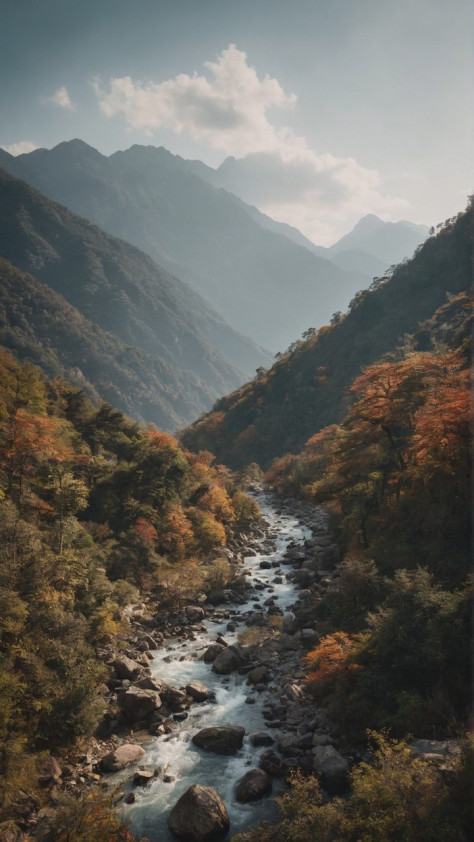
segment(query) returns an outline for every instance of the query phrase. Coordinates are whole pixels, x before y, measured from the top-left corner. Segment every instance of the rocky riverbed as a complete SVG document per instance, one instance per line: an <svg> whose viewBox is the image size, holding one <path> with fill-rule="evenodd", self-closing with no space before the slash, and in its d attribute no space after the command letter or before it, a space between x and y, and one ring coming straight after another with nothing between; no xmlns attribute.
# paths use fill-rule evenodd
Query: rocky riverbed
<svg viewBox="0 0 474 842"><path fill-rule="evenodd" d="M115 664L118 717L109 726L119 731L124 715L145 752L138 764L138 774L128 764L118 777L124 788L124 811L134 831L154 840L170 838L167 821L173 810L171 825L176 835L180 811L190 815L190 797L181 801L181 809L176 806L191 786L198 785L194 797L196 814L201 810L200 797L208 800L208 793L198 787L210 788L221 798L233 834L273 814L274 806L264 798L281 790L289 770L298 766L308 771L318 768L326 775L328 788L338 788L344 783L348 764L337 751L330 725L306 692L301 656L319 640L314 609L316 593L330 581L335 554L326 513L291 501L281 501L268 495L258 496L264 517L260 531L242 546L229 548L245 571L250 587L247 593L227 592L223 606L188 605L177 623L147 630L148 637L159 639L159 649L145 650L140 665L146 672L133 674L134 664L124 664L123 655Z"/></svg>
<svg viewBox="0 0 474 842"><path fill-rule="evenodd" d="M228 561L241 567L249 587L225 592L221 605L191 604L175 615L154 614L145 603L127 609L131 631L126 649L116 653L106 649L100 653L112 672L105 688L109 707L97 739L89 742L73 765L61 763L52 771L51 786L71 791L89 784L121 788L117 803L134 832L155 841L175 838L168 828L169 820L174 833L208 833L208 812L216 816L216 831L235 833L275 812L268 795L280 791L291 768L319 771L329 792L341 791L345 784L348 762L338 751L336 730L307 694L301 656L316 645L318 638L317 602L319 593L331 582L336 552L325 511L260 493L258 499L264 519L255 534L227 547ZM192 816L193 829L181 829L183 816ZM191 796L182 797L194 786Z"/></svg>

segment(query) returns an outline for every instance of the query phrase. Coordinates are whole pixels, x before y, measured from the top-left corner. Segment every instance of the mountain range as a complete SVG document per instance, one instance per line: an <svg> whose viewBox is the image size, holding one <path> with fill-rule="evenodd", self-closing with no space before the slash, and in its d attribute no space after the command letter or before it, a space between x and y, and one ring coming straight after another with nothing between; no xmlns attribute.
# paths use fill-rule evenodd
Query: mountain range
<svg viewBox="0 0 474 842"><path fill-rule="evenodd" d="M3 265L3 296L14 295L17 314L8 308L3 310L3 331L10 332L21 323L28 326L30 338L34 323L33 309L26 303L37 297L36 312L44 314L45 323L61 322L62 343L57 332L39 337L41 345L47 340L59 359L73 340L71 335L94 336L94 359L115 360L116 364L127 371L112 388L113 393L126 393L130 380L137 381L132 392L143 394L137 403L130 394L114 403L135 417L171 429L194 418L196 412L210 407L215 399L244 380L244 373L230 362L230 357L245 362L247 372L269 361L268 355L248 340L236 333L194 292L134 247L111 236L47 198L23 182L0 170L0 255L21 271L15 277L15 283L7 282ZM74 371L73 382L89 381L104 398L103 381L97 382L90 346L85 358L78 346L76 362L69 361ZM46 292L41 283L57 294L45 301ZM26 281L24 272L34 277ZM33 293L34 282L40 284Z"/></svg>
<svg viewBox="0 0 474 842"><path fill-rule="evenodd" d="M61 143L52 150L41 149L15 157L0 149L0 164L13 175L24 180L47 196L98 225L106 231L135 245L205 298L235 330L250 337L255 343L274 352L283 350L309 327L318 327L328 322L335 311L345 310L354 294L368 285L373 274L381 274L394 259L391 251L387 260L379 258L383 250L376 245L368 252L364 251L371 237L362 237L363 249L355 231L351 240L340 249L320 249L289 226L276 223L219 185L219 173L199 162L184 160L162 148L135 146L107 157L80 140ZM424 235L398 222L393 228L402 238L408 232L411 238L404 251L408 256ZM241 359L235 350L233 359L237 368L249 372L248 360ZM382 240L387 225L378 219L380 229L375 239ZM342 252L364 250L351 262Z"/></svg>

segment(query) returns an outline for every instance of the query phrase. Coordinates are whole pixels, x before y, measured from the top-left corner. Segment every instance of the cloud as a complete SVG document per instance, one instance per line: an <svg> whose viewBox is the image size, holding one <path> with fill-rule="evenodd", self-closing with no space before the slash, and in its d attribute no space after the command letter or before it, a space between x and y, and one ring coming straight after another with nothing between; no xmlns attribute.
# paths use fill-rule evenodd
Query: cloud
<svg viewBox="0 0 474 842"><path fill-rule="evenodd" d="M252 154L240 159L227 158L218 170L218 183L273 218L292 225L300 230L311 240L320 245L330 245L367 213L375 213L386 219L397 216L408 208L409 204L403 199L385 194L381 177L377 170L363 168L354 158L342 158L327 154L320 155L302 145L293 145L292 156L280 152Z"/></svg>
<svg viewBox="0 0 474 842"><path fill-rule="evenodd" d="M299 228L312 240L321 244L330 244L367 212L387 216L407 208L408 203L385 193L380 175L376 170L365 168L352 158L342 158L316 151L289 126L276 126L271 119L272 110L293 110L297 103L297 95L285 92L278 80L267 75L259 79L256 69L248 64L246 54L231 43L214 61L204 63L208 75L180 75L162 82L133 81L129 76L112 78L105 90L98 79L93 82L100 110L108 117L122 117L130 128L144 131L150 135L158 129L166 129L178 134L186 132L193 138L238 159L225 162L220 171L222 185L275 218Z"/></svg>
<svg viewBox="0 0 474 842"><path fill-rule="evenodd" d="M11 155L16 156L34 151L38 146L34 143L29 141L23 140L24 141L19 141L10 145L4 145L0 146L0 147Z"/></svg>
<svg viewBox="0 0 474 842"><path fill-rule="evenodd" d="M45 103L51 103L60 107L61 108L72 111L76 110L76 104L71 100L67 87L63 86L55 91L56 92L42 101Z"/></svg>
<svg viewBox="0 0 474 842"><path fill-rule="evenodd" d="M228 154L244 154L278 148L281 141L279 132L268 119L267 111L272 108L291 108L296 102L295 95L285 93L277 80L266 76L262 79L258 78L256 70L248 65L246 54L231 44L220 54L215 62L206 62L205 66L211 77L182 74L161 83L147 82L134 82L129 76L111 79L107 91L103 90L99 81L93 82L102 112L109 118L120 114L131 128L150 131L161 128L169 129L177 134L188 131L195 140L208 142L213 148L223 150Z"/></svg>

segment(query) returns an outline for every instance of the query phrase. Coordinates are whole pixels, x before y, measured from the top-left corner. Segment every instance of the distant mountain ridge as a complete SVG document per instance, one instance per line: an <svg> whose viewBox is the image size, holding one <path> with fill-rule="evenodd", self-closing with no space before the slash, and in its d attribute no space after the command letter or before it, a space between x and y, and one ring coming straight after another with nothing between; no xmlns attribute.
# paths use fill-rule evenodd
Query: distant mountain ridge
<svg viewBox="0 0 474 842"><path fill-rule="evenodd" d="M289 228L275 223L228 192L209 183L209 168L199 162L188 162L160 148L135 146L106 157L80 140L62 143L51 150L40 149L16 158L0 151L0 162L10 172L114 235L133 243L204 296L236 330L249 336L258 344L280 352L307 328L327 323L335 311L345 309L356 291L367 284L367 276L340 268L302 244L299 231L289 240ZM235 363L242 369L242 362L235 356Z"/></svg>
<svg viewBox="0 0 474 842"><path fill-rule="evenodd" d="M420 323L429 319L453 297L467 293L472 289L472 264L474 221L474 204L448 223L437 235L429 238L411 260L398 265L389 278L356 296L347 316L302 341L294 343L292 348L278 359L269 371L260 373L254 380L217 402L212 412L205 415L183 433L183 443L192 449L211 449L219 460L235 468L257 461L264 468L275 458L300 451L309 437L324 427L341 421L349 398L347 389L364 368L405 343L407 334L415 334L415 346L425 350L426 331L420 331ZM437 333L442 336L441 326Z"/></svg>
<svg viewBox="0 0 474 842"><path fill-rule="evenodd" d="M218 342L229 349L229 355L245 355L258 366L268 359L262 351L227 326L219 316L211 311L198 295L158 266L147 256L134 247L109 235L50 200L23 182L0 170L0 254L23 272L27 272L62 296L86 318L117 338L131 350L153 357L150 372L151 379L156 380L156 367L162 365L165 383L172 383L171 371L176 370L176 392L187 393L189 405L172 411L180 423L190 420L198 407L210 406L216 398L242 382L243 375L216 346ZM146 380L146 365L142 354L140 364L142 381ZM151 412L145 419L157 423Z"/></svg>
<svg viewBox="0 0 474 842"><path fill-rule="evenodd" d="M95 402L105 401L139 422L152 422L163 430L175 430L212 403L214 395L213 390L191 373L172 367L160 358L126 345L117 336L102 329L88 320L61 296L29 274L20 271L4 258L0 258L0 345L12 352L21 363L27 361L39 367L50 378L61 377L85 393Z"/></svg>

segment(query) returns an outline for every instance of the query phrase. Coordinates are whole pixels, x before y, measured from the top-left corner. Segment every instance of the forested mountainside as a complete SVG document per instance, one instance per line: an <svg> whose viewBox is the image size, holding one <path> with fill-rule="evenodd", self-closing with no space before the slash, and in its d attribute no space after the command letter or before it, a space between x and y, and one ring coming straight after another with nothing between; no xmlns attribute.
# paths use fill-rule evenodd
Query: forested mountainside
<svg viewBox="0 0 474 842"><path fill-rule="evenodd" d="M301 498L330 511L338 539L340 561L317 581L307 573L312 567L305 561L303 611L306 624L318 630L318 644L304 656L308 686L317 707L322 708L340 737L338 745L372 743L371 758L352 767L347 794L328 800L319 780L295 774L290 789L279 800L281 820L238 836L236 842L300 842L312 838L327 842L353 839L461 842L472 833L474 765L471 725L472 707L471 406L472 297L466 292L453 294L396 352L366 367L349 388L350 403L340 421L314 433L300 452L275 459L264 478L281 495ZM324 732L314 752L330 751L325 759L338 762ZM460 219L439 235L452 240ZM460 762L456 770L448 759L450 751L458 752ZM413 743L412 735L426 738Z"/></svg>
<svg viewBox="0 0 474 842"><path fill-rule="evenodd" d="M158 357L127 345L114 334L106 331L87 319L61 296L32 276L21 271L0 257L0 344L13 353L19 361L28 361L37 365L51 378L59 376L85 392L97 405L104 400L142 423L151 422L171 432L194 418L215 400L215 390L191 372L182 370Z"/></svg>
<svg viewBox="0 0 474 842"><path fill-rule="evenodd" d="M469 290L472 283L472 245L474 208L470 205L467 211L450 220L421 246L412 259L397 266L390 276L376 279L369 290L358 293L353 300L347 315L336 314L330 325L308 333L304 340L295 342L267 371L262 369L254 380L217 402L212 412L205 415L184 432L182 442L193 449L210 448L219 459L232 466L241 466L254 461L267 468L272 459L290 452L298 452L310 437L326 426L341 421L350 399L347 389L364 368L404 344L404 335L414 333L421 322L431 317L447 298ZM405 339L412 350L424 350L427 339L424 335L415 340Z"/></svg>
<svg viewBox="0 0 474 842"><path fill-rule="evenodd" d="M193 164L160 148L135 146L106 157L80 140L75 140L60 144L52 150L41 149L15 158L0 150L0 164L10 172L104 229L142 249L161 265L197 290L233 327L274 352L281 351L307 328L325 324L334 312L345 308L357 290L367 285L367 276L343 270L284 236L262 227L242 201L221 189L217 189L197 175ZM249 371L235 352L236 367Z"/></svg>
<svg viewBox="0 0 474 842"><path fill-rule="evenodd" d="M195 293L178 279L171 276L136 248L107 234L48 199L26 184L0 171L1 220L0 237L0 254L20 269L30 273L62 295L86 317L104 329L114 333L126 344L160 357L169 364L192 372L217 394L221 394L242 379L241 371L253 371L257 362L268 359L268 355L251 342L235 332Z"/></svg>
<svg viewBox="0 0 474 842"><path fill-rule="evenodd" d="M200 593L219 593L233 578L231 567L219 553L234 535L249 528L258 516L258 505L237 488L226 472L213 467L211 454L195 455L182 449L171 435L152 429L144 431L106 403L96 410L82 392L58 380L49 383L35 367L19 364L3 350L0 355L0 636L0 806L3 821L38 809L48 792L36 787L38 771L48 751L64 751L80 737L92 735L104 713L105 680L109 674L99 652L112 641L120 648L120 639L127 627L122 618L124 606L143 596L156 601L170 615Z"/></svg>

